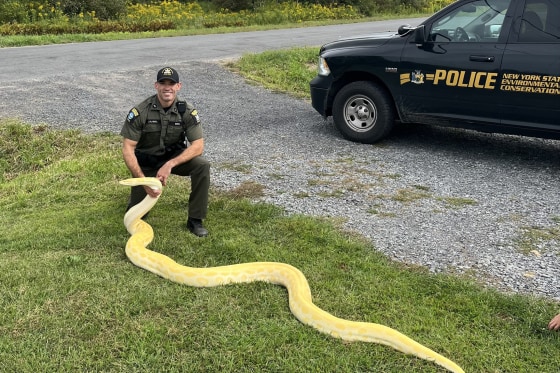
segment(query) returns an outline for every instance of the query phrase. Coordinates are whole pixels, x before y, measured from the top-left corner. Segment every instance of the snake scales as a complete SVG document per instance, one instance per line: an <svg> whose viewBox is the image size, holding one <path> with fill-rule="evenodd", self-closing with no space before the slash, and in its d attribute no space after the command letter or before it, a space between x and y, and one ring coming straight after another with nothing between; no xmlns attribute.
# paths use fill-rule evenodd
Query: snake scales
<svg viewBox="0 0 560 373"><path fill-rule="evenodd" d="M175 282L196 287L211 287L233 283L246 283L256 281L261 281L284 286L288 291L290 310L299 321L334 337L349 341L363 341L387 345L406 354L410 354L435 363L454 373L465 373L460 367L450 360L393 329L379 324L350 321L336 317L314 305L307 280L301 271L288 264L273 262L257 262L206 268L194 268L181 265L165 255L149 250L145 247L153 240L153 228L141 219L156 203L159 197L155 198L146 195L144 200L130 209L124 216L124 224L131 236L127 242L125 252L130 261L137 266ZM161 190L162 186L158 178L132 178L120 181L120 184L130 186L142 185Z"/></svg>

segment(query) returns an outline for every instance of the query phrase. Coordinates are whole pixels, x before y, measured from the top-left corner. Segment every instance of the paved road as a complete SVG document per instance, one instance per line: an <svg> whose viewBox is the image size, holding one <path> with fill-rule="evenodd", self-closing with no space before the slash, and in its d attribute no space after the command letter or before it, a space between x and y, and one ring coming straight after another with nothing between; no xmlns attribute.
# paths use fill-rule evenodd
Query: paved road
<svg viewBox="0 0 560 373"><path fill-rule="evenodd" d="M23 76L29 79L38 79L55 75L73 74L87 72L95 72L129 70L137 69L148 66L174 64L187 61L221 59L239 56L247 52L258 52L270 49L298 46L317 46L342 37L367 34L380 31L395 30L404 23L416 25L423 19L408 19L340 25L225 34L102 42L98 42L0 49L0 82L7 82Z"/></svg>

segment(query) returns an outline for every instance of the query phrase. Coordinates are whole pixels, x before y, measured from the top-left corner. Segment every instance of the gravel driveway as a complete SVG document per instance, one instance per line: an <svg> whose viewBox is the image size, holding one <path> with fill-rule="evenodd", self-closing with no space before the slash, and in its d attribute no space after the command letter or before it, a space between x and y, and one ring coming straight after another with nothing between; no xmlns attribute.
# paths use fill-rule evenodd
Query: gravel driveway
<svg viewBox="0 0 560 373"><path fill-rule="evenodd" d="M343 140L329 121L325 122L311 107L309 103L248 84L213 61L197 61L175 65L183 75L183 96L196 104L203 122L207 144L206 157L213 162L212 186L231 190L247 180L266 186L264 201L284 207L288 212L342 218L346 229L358 232L370 239L377 249L397 260L424 266L435 272L447 271L471 274L503 290L528 293L560 300L557 279L560 275L558 236L560 229L560 185L558 181L560 142L423 126L400 125L388 140L374 146L353 143ZM46 123L57 128L79 128L88 132L105 131L118 132L129 108L153 92L154 74L159 65L136 70L67 74L61 73L42 80L28 80L16 76L12 82L3 80L0 92L0 117L18 117L30 123Z"/></svg>

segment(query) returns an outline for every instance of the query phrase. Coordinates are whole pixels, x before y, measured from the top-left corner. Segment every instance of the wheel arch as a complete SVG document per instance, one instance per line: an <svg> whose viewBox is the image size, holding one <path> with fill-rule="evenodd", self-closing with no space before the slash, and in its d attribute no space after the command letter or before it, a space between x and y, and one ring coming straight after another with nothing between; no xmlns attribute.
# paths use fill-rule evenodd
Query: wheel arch
<svg viewBox="0 0 560 373"><path fill-rule="evenodd" d="M382 80L377 76L368 72L362 71L351 71L345 73L334 81L331 86L327 100L326 110L327 116L332 116L332 111L334 99L339 91L348 84L358 81L368 81L373 83L385 90L386 94L391 98L392 106L396 118L400 118L400 113L396 104L395 98L390 90L383 80Z"/></svg>

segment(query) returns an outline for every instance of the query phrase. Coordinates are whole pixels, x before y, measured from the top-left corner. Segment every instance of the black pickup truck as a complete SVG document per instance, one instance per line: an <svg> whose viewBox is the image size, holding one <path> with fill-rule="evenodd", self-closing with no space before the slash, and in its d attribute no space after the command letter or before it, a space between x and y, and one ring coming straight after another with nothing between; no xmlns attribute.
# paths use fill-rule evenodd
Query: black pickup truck
<svg viewBox="0 0 560 373"><path fill-rule="evenodd" d="M312 106L324 117L333 116L333 122L345 138L358 142L373 143L387 136L396 122L427 124L459 127L488 132L508 133L547 138L560 138L560 0L458 0L436 13L417 27L402 25L397 32L343 39L322 46L320 50L318 74L310 83Z"/></svg>

